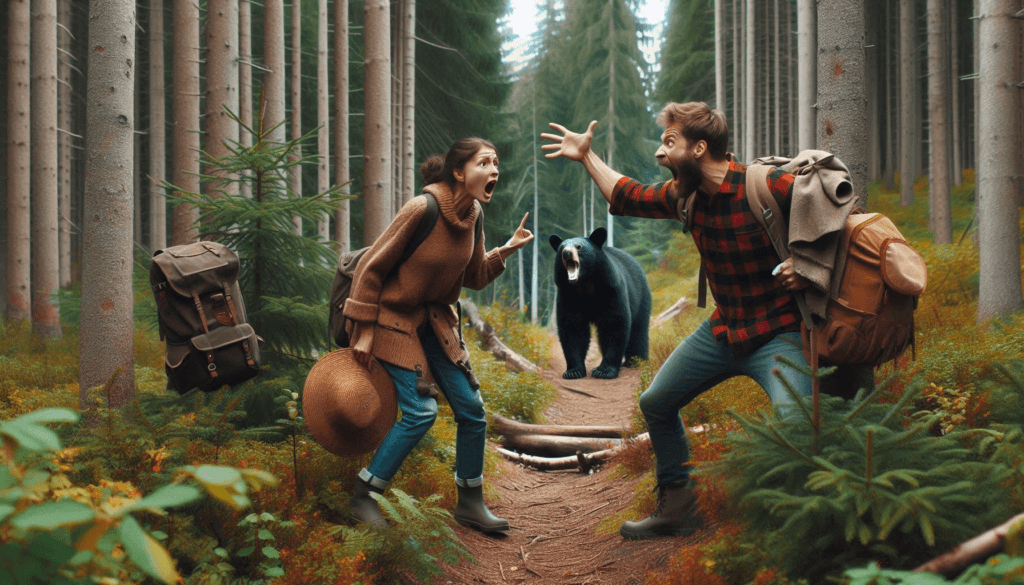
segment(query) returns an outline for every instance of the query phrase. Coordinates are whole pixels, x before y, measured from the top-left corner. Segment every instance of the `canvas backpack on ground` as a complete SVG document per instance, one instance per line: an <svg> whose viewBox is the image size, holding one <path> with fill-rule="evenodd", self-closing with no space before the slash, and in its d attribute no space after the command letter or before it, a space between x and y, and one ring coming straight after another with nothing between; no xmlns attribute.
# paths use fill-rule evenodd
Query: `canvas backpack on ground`
<svg viewBox="0 0 1024 585"><path fill-rule="evenodd" d="M341 254L330 293L329 302L328 336L340 348L348 348L350 340L346 328L348 319L343 316L344 304L350 294L354 275L360 260L371 247L367 246L347 253ZM391 270L392 275L400 264L407 260L430 234L439 215L439 207L436 199L431 193L423 193L427 201L426 211L421 217L413 236L403 253L399 261ZM482 209L476 220L475 226L474 245L480 238L483 226L483 215Z"/></svg>
<svg viewBox="0 0 1024 585"><path fill-rule="evenodd" d="M239 259L234 252L222 244L204 241L162 249L154 253L150 270L150 281L157 306L160 338L166 342L165 368L168 380L168 388L183 394L194 388L207 392L214 391L226 385L232 386L253 378L258 374L260 365L259 338L246 320L245 308L238 285Z"/></svg>
<svg viewBox="0 0 1024 585"><path fill-rule="evenodd" d="M897 358L914 342L914 314L919 296L925 291L927 279L926 265L921 257L909 244L889 218L879 213L862 213L848 215L838 246L830 283L829 299L824 322L816 324L811 318L802 294L794 295L803 315L802 334L805 350L813 366L818 359L832 365L879 365ZM767 165L752 165L747 167L746 196L755 217L768 234L780 259L789 258L787 222L765 180L774 167Z"/></svg>

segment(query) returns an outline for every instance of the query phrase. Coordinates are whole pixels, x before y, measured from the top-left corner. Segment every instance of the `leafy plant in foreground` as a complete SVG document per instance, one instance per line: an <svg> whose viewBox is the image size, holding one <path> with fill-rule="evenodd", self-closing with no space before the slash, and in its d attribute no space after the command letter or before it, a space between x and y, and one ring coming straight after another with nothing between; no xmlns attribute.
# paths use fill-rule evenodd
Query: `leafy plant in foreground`
<svg viewBox="0 0 1024 585"><path fill-rule="evenodd" d="M871 401L879 392L850 401L822 395L816 417L808 400L789 390L795 404L787 413L777 410L756 420L735 416L745 430L726 439L732 448L717 467L724 475L738 508L755 532L774 533L771 563L795 577L817 582L847 567L862 566L868 559L899 567L919 562L1009 517L1007 484L1015 471L1003 463L979 460L962 442L966 435L956 430L942 437L929 434L938 414L912 421L906 414L914 392L907 392L896 405L879 405Z"/></svg>
<svg viewBox="0 0 1024 585"><path fill-rule="evenodd" d="M0 422L0 463L0 554L0 566L8 581L17 583L80 584L108 581L139 583L147 576L170 585L180 582L174 560L158 539L160 533L150 533L143 526L142 511L163 515L166 509L189 504L201 498L204 492L237 510L249 506L248 490L277 482L266 472L205 465L184 467L177 476L178 481L161 487L145 497L131 483L102 481L97 485L75 486L53 459L62 449L58 435L44 424L77 422L78 414L70 409L52 408L36 411L9 421Z"/></svg>

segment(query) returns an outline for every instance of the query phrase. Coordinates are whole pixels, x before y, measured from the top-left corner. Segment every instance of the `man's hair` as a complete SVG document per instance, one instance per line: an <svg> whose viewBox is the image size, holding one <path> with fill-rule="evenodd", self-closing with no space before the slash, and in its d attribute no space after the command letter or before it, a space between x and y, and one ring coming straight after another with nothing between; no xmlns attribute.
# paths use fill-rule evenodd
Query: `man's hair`
<svg viewBox="0 0 1024 585"><path fill-rule="evenodd" d="M678 126L686 139L692 142L702 140L706 142L709 154L717 160L726 159L729 129L724 115L719 109L713 109L707 104L703 102L692 102L682 103L670 102L663 107L656 120L658 125L666 129L673 126Z"/></svg>

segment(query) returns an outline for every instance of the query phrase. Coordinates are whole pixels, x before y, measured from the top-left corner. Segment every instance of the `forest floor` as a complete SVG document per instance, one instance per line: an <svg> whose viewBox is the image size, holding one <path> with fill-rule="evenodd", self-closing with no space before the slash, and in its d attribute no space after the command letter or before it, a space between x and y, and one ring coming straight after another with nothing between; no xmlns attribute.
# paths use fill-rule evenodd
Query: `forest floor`
<svg viewBox="0 0 1024 585"><path fill-rule="evenodd" d="M708 529L683 537L633 541L623 539L618 533L618 525L597 527L607 517L624 511L632 501L637 479L628 479L611 464L587 474L578 470L543 472L502 459L500 473L484 480L492 485L485 489L491 511L509 521L511 529L507 535L486 535L458 525L455 532L475 558L475 562L449 566L440 582L454 584L533 584L624 585L645 583L644 571L665 565L674 553L684 546L701 541L709 535ZM635 391L639 383L639 373L636 369L623 368L615 380L600 380L590 377L589 372L601 360L593 350L588 357L588 377L568 382L560 377L566 366L558 341L554 338L549 369L542 374L558 388L559 398L544 412L550 423L570 425L619 425L628 430L635 405ZM564 389L566 383L597 398Z"/></svg>

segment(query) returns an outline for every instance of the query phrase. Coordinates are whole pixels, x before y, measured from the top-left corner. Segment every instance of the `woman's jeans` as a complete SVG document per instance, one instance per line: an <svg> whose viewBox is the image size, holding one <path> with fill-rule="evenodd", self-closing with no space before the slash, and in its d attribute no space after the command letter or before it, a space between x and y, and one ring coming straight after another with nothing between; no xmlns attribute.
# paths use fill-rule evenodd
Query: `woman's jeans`
<svg viewBox="0 0 1024 585"><path fill-rule="evenodd" d="M729 378L738 375L746 375L754 379L767 393L773 405L784 408L794 404L780 379L772 373L776 369L784 376L800 395L808 396L812 394L812 379L774 359L778 355L785 356L796 364L803 365L807 363L802 351L799 332L782 333L747 356L736 358L727 343L716 344L709 321L705 322L675 349L658 372L649 387L639 398L639 406L647 424L652 445L656 458L656 478L660 485L681 485L687 481L691 470L686 432L678 411L702 393Z"/></svg>
<svg viewBox="0 0 1024 585"><path fill-rule="evenodd" d="M465 374L448 359L434 334L429 331L420 338L431 373L452 408L457 425L456 446L456 482L463 487L481 486L486 435L486 421L483 401L480 392L471 388ZM361 479L381 488L386 487L408 455L434 423L438 410L436 398L420 395L416 389L416 373L385 362L380 362L392 379L396 389L398 405L402 414L401 419L395 423L378 448L369 466L360 473Z"/></svg>

